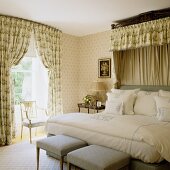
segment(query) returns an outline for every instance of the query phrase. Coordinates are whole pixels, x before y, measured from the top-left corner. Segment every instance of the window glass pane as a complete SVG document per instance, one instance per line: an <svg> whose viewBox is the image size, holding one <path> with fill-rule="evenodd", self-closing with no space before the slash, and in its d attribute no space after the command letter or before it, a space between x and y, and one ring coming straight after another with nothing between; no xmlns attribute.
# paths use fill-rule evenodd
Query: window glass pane
<svg viewBox="0 0 170 170"><path fill-rule="evenodd" d="M12 72L12 76L14 84L14 88L15 100L15 104L19 104L20 100L21 102L22 94L22 86L24 78L24 73L20 72Z"/></svg>
<svg viewBox="0 0 170 170"><path fill-rule="evenodd" d="M17 71L21 70L20 71L22 70L25 71L29 71L30 70L31 72L32 68L32 58L30 57L24 57L20 62L18 65L13 67L12 70Z"/></svg>
<svg viewBox="0 0 170 170"><path fill-rule="evenodd" d="M18 65L12 68L12 76L14 87L14 100L16 105L20 103L23 100L31 100L32 96L32 58L30 57L26 57L21 60L21 61Z"/></svg>

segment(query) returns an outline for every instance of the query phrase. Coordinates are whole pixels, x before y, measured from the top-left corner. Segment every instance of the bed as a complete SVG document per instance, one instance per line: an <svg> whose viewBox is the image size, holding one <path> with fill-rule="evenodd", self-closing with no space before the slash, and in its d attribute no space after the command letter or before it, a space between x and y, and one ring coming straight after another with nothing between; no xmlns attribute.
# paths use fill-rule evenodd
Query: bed
<svg viewBox="0 0 170 170"><path fill-rule="evenodd" d="M134 114L122 115L112 114L105 110L104 112L97 114L75 113L71 113L58 116L51 118L47 121L46 128L47 133L51 135L63 134L68 135L79 138L86 141L89 144L95 144L100 145L121 151L130 154L133 159L131 162L131 169L144 169L144 167L150 169L157 169L161 168L166 169L170 168L170 134L169 136L170 128L170 122L157 120L156 116L145 115L141 114L136 115ZM146 86L144 87L139 87L143 90L155 90L155 88ZM133 89L134 86L127 87L123 86L122 89ZM165 90L170 90L169 87L164 88L158 87Z"/></svg>

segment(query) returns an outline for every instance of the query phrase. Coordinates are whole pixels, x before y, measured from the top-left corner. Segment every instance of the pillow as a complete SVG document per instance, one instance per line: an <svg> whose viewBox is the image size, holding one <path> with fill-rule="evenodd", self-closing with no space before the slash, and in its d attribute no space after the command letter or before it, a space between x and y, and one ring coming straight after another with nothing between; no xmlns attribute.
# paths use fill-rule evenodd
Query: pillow
<svg viewBox="0 0 170 170"><path fill-rule="evenodd" d="M111 91L111 92L116 93L118 93L122 95L125 94L136 94L141 90L139 89L125 90L120 89L116 89L112 88Z"/></svg>
<svg viewBox="0 0 170 170"><path fill-rule="evenodd" d="M122 115L123 105L122 101L118 100L114 100L116 101L106 101L105 112L106 113L114 114L121 115Z"/></svg>
<svg viewBox="0 0 170 170"><path fill-rule="evenodd" d="M170 91L159 90L159 96L166 97L170 97Z"/></svg>
<svg viewBox="0 0 170 170"><path fill-rule="evenodd" d="M170 123L170 98L164 97L157 97L159 96L155 97L156 104L157 108L157 119L161 121L169 121Z"/></svg>
<svg viewBox="0 0 170 170"><path fill-rule="evenodd" d="M108 101L113 101L118 100L122 102L123 102L123 113L126 114L134 114L133 109L134 102L136 98L136 95L134 94L128 94L124 93L126 94L114 93L107 93Z"/></svg>
<svg viewBox="0 0 170 170"><path fill-rule="evenodd" d="M135 114L141 115L152 116L156 115L157 111L156 110L156 106L154 98L156 96L158 96L158 92L152 92L144 91L140 91L137 95L136 101L134 106L134 110Z"/></svg>

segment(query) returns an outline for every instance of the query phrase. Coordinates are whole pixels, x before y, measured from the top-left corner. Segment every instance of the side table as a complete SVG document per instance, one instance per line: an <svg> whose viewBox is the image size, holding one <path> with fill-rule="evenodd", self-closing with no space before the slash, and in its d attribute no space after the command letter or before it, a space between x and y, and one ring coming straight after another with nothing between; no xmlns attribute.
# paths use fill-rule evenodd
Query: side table
<svg viewBox="0 0 170 170"><path fill-rule="evenodd" d="M80 113L81 108L86 108L88 111L89 114L89 110L92 109L97 111L97 114L99 110L104 110L105 109L105 105L102 105L99 107L88 105L84 103L78 103L78 108Z"/></svg>

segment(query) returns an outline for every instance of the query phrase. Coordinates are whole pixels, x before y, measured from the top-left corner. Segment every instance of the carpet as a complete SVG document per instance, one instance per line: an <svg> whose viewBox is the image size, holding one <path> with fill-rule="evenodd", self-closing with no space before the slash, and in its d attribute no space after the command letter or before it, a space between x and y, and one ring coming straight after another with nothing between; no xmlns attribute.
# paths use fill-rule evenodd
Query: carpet
<svg viewBox="0 0 170 170"><path fill-rule="evenodd" d="M20 143L2 147L0 147L0 170L36 170L36 146L33 144L28 143L30 142L22 142ZM59 161L51 157L47 156L45 151L44 150L40 150L40 170L60 170L60 168ZM67 166L65 163L64 165L64 170L68 169L67 168Z"/></svg>

